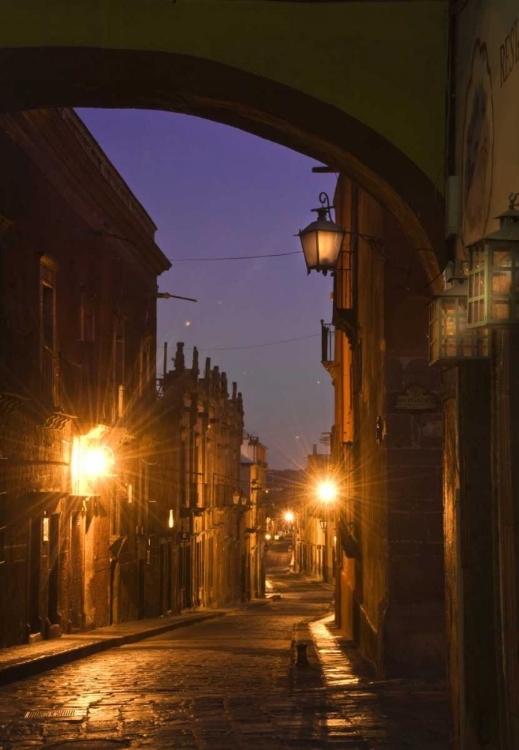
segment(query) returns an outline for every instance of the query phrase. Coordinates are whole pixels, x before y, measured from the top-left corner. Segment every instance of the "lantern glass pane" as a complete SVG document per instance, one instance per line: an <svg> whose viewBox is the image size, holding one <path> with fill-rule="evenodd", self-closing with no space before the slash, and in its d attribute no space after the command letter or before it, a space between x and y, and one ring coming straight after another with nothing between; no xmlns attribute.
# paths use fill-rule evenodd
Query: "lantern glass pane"
<svg viewBox="0 0 519 750"><path fill-rule="evenodd" d="M491 312L490 319L496 321L505 320L510 319L510 300L506 298L505 299L499 298L493 298L491 306Z"/></svg>
<svg viewBox="0 0 519 750"><path fill-rule="evenodd" d="M322 266L331 268L335 266L340 251L343 235L342 233L334 231L328 231L320 229L317 233L318 259L319 265Z"/></svg>
<svg viewBox="0 0 519 750"><path fill-rule="evenodd" d="M492 264L494 268L511 268L512 264L511 252L508 250L492 250Z"/></svg>
<svg viewBox="0 0 519 750"><path fill-rule="evenodd" d="M509 250L495 250L491 251L492 267L492 294L504 294L509 295L512 287L512 258Z"/></svg>
<svg viewBox="0 0 519 750"><path fill-rule="evenodd" d="M313 231L299 234L306 263L309 269L316 268L318 261L317 238L317 232Z"/></svg>

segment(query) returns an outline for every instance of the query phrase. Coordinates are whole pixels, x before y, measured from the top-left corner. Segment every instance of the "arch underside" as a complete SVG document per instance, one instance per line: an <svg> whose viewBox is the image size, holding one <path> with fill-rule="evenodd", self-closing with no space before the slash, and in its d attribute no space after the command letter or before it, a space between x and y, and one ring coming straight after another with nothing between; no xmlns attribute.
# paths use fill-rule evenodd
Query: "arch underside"
<svg viewBox="0 0 519 750"><path fill-rule="evenodd" d="M194 115L236 127L308 155L357 181L393 214L415 248L422 250L420 257L431 278L445 265L443 198L431 181L418 166L387 139L342 110L283 84L224 64L184 54L119 49L39 47L0 50L0 106L3 112L52 106L157 109Z"/></svg>

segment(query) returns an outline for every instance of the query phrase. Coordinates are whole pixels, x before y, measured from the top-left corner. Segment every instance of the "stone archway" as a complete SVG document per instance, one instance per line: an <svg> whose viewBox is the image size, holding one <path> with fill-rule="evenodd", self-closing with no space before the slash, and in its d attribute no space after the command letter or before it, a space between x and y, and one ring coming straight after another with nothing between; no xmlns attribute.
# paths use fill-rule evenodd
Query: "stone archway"
<svg viewBox="0 0 519 750"><path fill-rule="evenodd" d="M30 0L6 13L0 33L0 106L4 111L53 106L84 106L161 109L195 115L234 126L311 156L354 178L393 213L416 248L433 251L419 254L432 277L444 263L443 199L434 173L443 155L443 133L445 74L443 58L446 30L443 3L343 3L204 2L147 4L140 0L129 0L124 6L80 1L72 5L58 0L44 10L36 0Z"/></svg>

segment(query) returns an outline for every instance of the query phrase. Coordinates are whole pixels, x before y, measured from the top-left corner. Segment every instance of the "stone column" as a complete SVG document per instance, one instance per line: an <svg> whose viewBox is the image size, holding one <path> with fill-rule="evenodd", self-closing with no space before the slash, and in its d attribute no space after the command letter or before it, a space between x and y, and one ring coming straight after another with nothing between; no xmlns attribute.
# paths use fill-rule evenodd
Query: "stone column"
<svg viewBox="0 0 519 750"><path fill-rule="evenodd" d="M492 470L493 496L496 512L497 578L496 595L498 599L496 610L498 657L499 700L501 715L501 750L514 750L519 747L519 635L518 596L519 574L518 568L519 554L519 330L512 328L493 331L492 408Z"/></svg>

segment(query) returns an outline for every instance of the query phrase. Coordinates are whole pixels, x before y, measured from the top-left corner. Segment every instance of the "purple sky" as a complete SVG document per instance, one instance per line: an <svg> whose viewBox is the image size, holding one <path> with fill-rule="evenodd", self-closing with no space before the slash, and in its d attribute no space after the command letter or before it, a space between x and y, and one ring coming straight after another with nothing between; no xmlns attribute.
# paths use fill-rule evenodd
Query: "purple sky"
<svg viewBox="0 0 519 750"><path fill-rule="evenodd" d="M189 116L153 111L78 109L79 114L158 227L156 241L169 259L274 254L300 250L300 242L294 234L315 218L310 209L318 205L319 191L326 190L332 201L336 178L334 174L312 174L314 160L236 129ZM251 260L196 262L174 262L171 270L159 278L159 290L199 299L197 304L172 299L158 301L158 363L162 374L162 344L167 341L171 358L177 341L184 341L189 364L193 345L199 348L202 368L207 356L228 375L229 382L236 381L244 399L246 431L256 434L268 448L269 467L278 469L302 467L315 442L323 453L327 449L319 444L321 432L329 432L333 420L331 379L320 363L320 319L331 321L331 280L315 273L307 276L302 254ZM302 340L265 346L258 345L315 335Z"/></svg>

